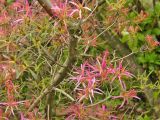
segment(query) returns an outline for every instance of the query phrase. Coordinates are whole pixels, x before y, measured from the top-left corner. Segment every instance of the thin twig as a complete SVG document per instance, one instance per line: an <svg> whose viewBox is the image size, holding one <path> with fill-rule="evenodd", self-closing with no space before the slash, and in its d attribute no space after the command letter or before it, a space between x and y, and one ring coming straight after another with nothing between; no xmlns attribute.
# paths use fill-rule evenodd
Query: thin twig
<svg viewBox="0 0 160 120"><path fill-rule="evenodd" d="M116 62L124 59L131 56L132 55L138 52L131 52L131 53L121 58L110 61L112 62Z"/></svg>
<svg viewBox="0 0 160 120"><path fill-rule="evenodd" d="M62 65L55 60L57 58L55 56L53 57L49 54L47 50L42 46L41 47L43 51L51 61L61 67L66 67ZM55 53L55 55L56 55L56 54Z"/></svg>
<svg viewBox="0 0 160 120"><path fill-rule="evenodd" d="M61 68L57 73L53 79L51 85L47 87L33 103L29 108L27 112L32 111L34 107L38 104L40 100L50 92L54 89L52 88L56 86L63 81L67 74L72 68L72 66L74 63L76 59L77 55L77 49L76 51L78 39L71 35L69 43L69 52L68 57L64 64L62 65L65 66ZM74 29L77 28L78 30L79 26L79 23L78 26L74 27ZM76 32L75 33L76 35Z"/></svg>
<svg viewBox="0 0 160 120"><path fill-rule="evenodd" d="M52 2L51 4L50 0L38 0L38 1L40 4L50 16L54 19L55 17L53 15L52 6Z"/></svg>
<svg viewBox="0 0 160 120"><path fill-rule="evenodd" d="M104 30L100 33L93 39L91 40L94 41L95 40L102 35L107 31L117 22L118 18L117 16L116 18L112 24L110 25ZM87 45L83 54L87 54L86 53L89 48L89 45Z"/></svg>
<svg viewBox="0 0 160 120"><path fill-rule="evenodd" d="M96 103L86 106L86 108L95 106L99 104L103 103L112 97L110 96L109 96L104 99Z"/></svg>
<svg viewBox="0 0 160 120"><path fill-rule="evenodd" d="M69 95L69 94L62 90L55 87L53 87L53 90L57 91L61 93L67 97L72 101L75 101L74 98Z"/></svg>

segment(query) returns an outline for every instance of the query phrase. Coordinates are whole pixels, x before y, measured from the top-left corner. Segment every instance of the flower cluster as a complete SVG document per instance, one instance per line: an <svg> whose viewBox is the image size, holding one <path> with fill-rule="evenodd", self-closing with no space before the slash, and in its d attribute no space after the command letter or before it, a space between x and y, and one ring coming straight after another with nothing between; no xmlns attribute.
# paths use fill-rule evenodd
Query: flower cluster
<svg viewBox="0 0 160 120"><path fill-rule="evenodd" d="M124 77L130 77L130 79L133 75L127 71L125 67L122 66L122 61L120 61L117 67L112 67L114 66L110 63L107 64L107 58L109 55L109 53L107 49L103 54L102 59L101 57L97 57L96 60L97 61L93 64L88 63L87 61L82 64L80 69L77 69L75 73L76 74L74 77L70 78L76 82L76 85L75 90L79 91L78 93L79 97L78 97L80 102L82 100L85 98L89 98L92 103L92 98L94 98L94 93L103 94L103 92L100 88L100 85L105 82L107 81L108 82L111 84L115 81L118 80L122 89L125 90L126 90L126 86L124 81L123 78Z"/></svg>
<svg viewBox="0 0 160 120"><path fill-rule="evenodd" d="M123 100L123 101L119 108L121 108L126 104L124 103L128 103L128 100L132 98L135 98L140 100L141 99L137 96L137 92L133 89L131 90L122 92L121 95L117 96L112 96L113 99L122 98Z"/></svg>
<svg viewBox="0 0 160 120"><path fill-rule="evenodd" d="M10 61L8 61L4 63L1 61L3 63L0 63L0 85L3 86L4 86L6 92L6 96L7 100L2 102L1 100L0 103L0 120L3 118L7 120L9 119L7 118L10 118L15 115L15 108L16 110L21 106L19 105L23 105L26 108L28 109L29 104L30 106L30 101L28 100L17 100L16 96L14 95L18 93L17 88L17 87L14 83L14 81L16 77L16 70L13 66L15 65ZM35 108L33 111L27 113L27 118L24 117L23 111L20 111L21 120L36 119L37 117L42 118L41 112L40 114L38 111L39 110ZM23 71L22 68L21 71ZM4 111L5 109L5 113Z"/></svg>
<svg viewBox="0 0 160 120"><path fill-rule="evenodd" d="M70 106L69 106L67 110L66 110L69 115L68 116L66 119L67 120L74 120L75 118L79 118L77 119L81 120L87 117L87 116L84 106L80 104L75 104Z"/></svg>
<svg viewBox="0 0 160 120"><path fill-rule="evenodd" d="M83 3L82 5L79 1L71 1L65 0L64 2L60 0L54 0L53 3L52 8L53 12L53 16L60 18L58 19L63 19L63 20L67 18L68 17L72 17L76 14L78 13L78 17L76 17L82 19L82 10L85 10L83 9L91 11L88 7L83 7Z"/></svg>
<svg viewBox="0 0 160 120"><path fill-rule="evenodd" d="M12 4L5 4L8 2L6 1L1 0L0 3L0 35L3 35L4 36L8 34L13 30L15 30L15 29L19 24L23 22L26 17L30 17L32 14L31 9L29 5L28 0L15 0L17 1L10 3ZM6 29L6 28L10 28L11 29Z"/></svg>
<svg viewBox="0 0 160 120"><path fill-rule="evenodd" d="M159 42L155 40L154 40L153 36L149 35L146 36L146 41L149 47L149 48L153 49L160 45L160 42Z"/></svg>
<svg viewBox="0 0 160 120"><path fill-rule="evenodd" d="M7 102L0 102L0 106L6 106L6 108L10 108L10 110L8 114L10 115L12 113L14 115L13 107L17 107L18 104L22 104L26 101L16 101L14 97L14 96L17 91L16 92L16 87L14 86L13 81L15 79L15 75L16 73L15 69L13 69L11 64L7 64L3 63L5 64L0 64L0 71L1 75L0 73L3 82L1 84L5 83L4 84L7 92Z"/></svg>
<svg viewBox="0 0 160 120"><path fill-rule="evenodd" d="M65 111L67 114L68 115L65 120L76 120L74 119L78 118L78 120L85 120L89 118L99 118L101 120L116 120L119 118L115 116L111 110L107 109L107 107L106 106L102 104L103 105L98 105L90 107L87 107L81 104L72 104L74 105L70 105Z"/></svg>
<svg viewBox="0 0 160 120"><path fill-rule="evenodd" d="M119 118L118 117L113 115L114 113L113 111L114 107L108 109L105 104L96 105L94 109L92 107L94 106L85 107L84 104L86 102L82 102L82 100L85 99L90 99L91 103L93 102L94 95L95 93L99 94L103 94L103 92L100 88L103 86L101 85L107 83L111 84L115 84L118 82L121 89L119 90L121 91L119 96L110 95L112 100L119 99L123 99L123 100L119 108L121 108L129 102L129 100L133 98L140 99L137 95L137 93L135 89L127 90L127 88L125 82L123 78L126 77L132 78L134 76L129 72L127 71L125 67L122 66L122 61L119 61L117 65L114 68L114 65L110 62L108 49L107 51L106 49L102 55L103 56L97 56L96 61L92 61L92 64L87 61L86 61L82 64L81 65L80 69L76 69L75 74L75 76L70 78L76 83L75 91L78 91L78 95L79 105L75 104L68 107L69 112L68 115L67 119L74 119L76 118L81 119L81 117L85 118L86 115L89 116L103 120L116 120ZM81 102L83 103L82 105Z"/></svg>

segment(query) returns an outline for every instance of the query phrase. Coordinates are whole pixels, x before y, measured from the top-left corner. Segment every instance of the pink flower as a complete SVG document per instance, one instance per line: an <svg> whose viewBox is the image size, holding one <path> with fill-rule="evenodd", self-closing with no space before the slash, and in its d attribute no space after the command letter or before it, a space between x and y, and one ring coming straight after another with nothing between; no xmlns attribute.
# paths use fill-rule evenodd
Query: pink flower
<svg viewBox="0 0 160 120"><path fill-rule="evenodd" d="M23 114L24 113L20 113L20 118L21 116L20 120L26 120Z"/></svg>
<svg viewBox="0 0 160 120"><path fill-rule="evenodd" d="M128 103L129 99L135 98L140 100L141 99L137 96L137 92L133 89L128 91L122 92L119 96L115 96L111 97L114 99L121 98L123 99L123 101L119 108L121 108L126 104L124 103Z"/></svg>
<svg viewBox="0 0 160 120"><path fill-rule="evenodd" d="M86 116L85 109L83 105L81 104L76 104L69 106L66 111L67 111L67 112L69 116L64 120L74 120L76 118L80 119L78 120L83 120Z"/></svg>
<svg viewBox="0 0 160 120"><path fill-rule="evenodd" d="M107 58L109 54L108 50L105 50L102 61L102 68L105 69L106 67L106 58Z"/></svg>
<svg viewBox="0 0 160 120"><path fill-rule="evenodd" d="M106 50L103 54L102 58L98 57L97 56L96 63L93 63L93 65L89 64L87 61L82 64L80 69L76 69L75 76L71 78L72 80L76 81L76 85L75 90L78 90L79 96L78 98L80 102L82 100L85 98L89 98L92 104L92 98L94 98L94 93L101 94L104 92L98 87L100 87L102 82L105 80L110 80L110 78L112 83L115 79L118 79L123 89L127 89L126 88L125 82L122 79L122 77L126 76L128 77L132 77L133 75L126 70L122 65L122 61L120 62L119 63L118 67L114 68L113 69L112 64L107 65L107 58L109 54L108 50Z"/></svg>
<svg viewBox="0 0 160 120"><path fill-rule="evenodd" d="M77 80L78 85L82 80L85 75L85 73L87 65L87 61L85 62L82 64L81 63L81 68L79 70L78 68L76 72L74 72L78 75L75 77L70 78L76 80Z"/></svg>
<svg viewBox="0 0 160 120"><path fill-rule="evenodd" d="M10 101L8 102L4 102L0 103L0 106L6 106L6 108L7 106L6 110L9 110L7 108L9 108L10 108L11 113L14 115L14 112L13 107L16 107L16 109L18 104L22 104L27 101L17 101L19 102L14 101Z"/></svg>
<svg viewBox="0 0 160 120"><path fill-rule="evenodd" d="M5 2L5 0L0 0L0 3L4 4Z"/></svg>
<svg viewBox="0 0 160 120"><path fill-rule="evenodd" d="M9 5L10 9L17 11L21 10L23 8L23 4L21 2L15 1L17 2L13 2L10 6Z"/></svg>
<svg viewBox="0 0 160 120"><path fill-rule="evenodd" d="M4 11L0 13L0 25L3 24L4 24L8 23L11 18L9 17L7 12L5 11Z"/></svg>
<svg viewBox="0 0 160 120"><path fill-rule="evenodd" d="M60 19L65 19L67 17L72 17L73 15L76 11L69 6L68 1L69 0L65 0L65 2L63 2L59 0L55 0L51 3L53 3L52 9L53 11L53 15L59 18Z"/></svg>
<svg viewBox="0 0 160 120"><path fill-rule="evenodd" d="M16 10L17 12L21 12L25 11L26 12L26 16L30 16L31 14L31 9L29 5L28 0L24 0L23 2L20 0L16 0L16 2L12 3L10 7L10 9Z"/></svg>
<svg viewBox="0 0 160 120"><path fill-rule="evenodd" d="M78 1L74 2L72 1L68 2L70 3L76 7L76 10L75 8L74 12L78 12L80 20L81 18L82 20L82 10L84 9L90 11L91 11L91 9L87 7L86 8L82 2L82 4Z"/></svg>
<svg viewBox="0 0 160 120"><path fill-rule="evenodd" d="M25 0L25 6L26 16L31 16L31 9L29 5L28 0Z"/></svg>
<svg viewBox="0 0 160 120"><path fill-rule="evenodd" d="M71 78L72 80L76 80L77 83L76 84L75 90L78 90L79 92L79 101L83 100L85 98L89 98L92 103L92 98L94 98L94 93L101 94L102 94L102 92L98 87L97 89L97 84L98 80L96 80L96 78L98 75L99 74L95 73L92 71L93 69L90 64L86 61L87 62L83 62L85 63L81 65L81 69L76 71L75 74L76 72L77 76Z"/></svg>
<svg viewBox="0 0 160 120"><path fill-rule="evenodd" d="M104 120L114 120L112 119L117 120L118 118L116 116L112 115L112 112L108 110L106 106L104 105L103 104L100 108L99 105L96 110L96 115L99 119Z"/></svg>
<svg viewBox="0 0 160 120"><path fill-rule="evenodd" d="M108 66L106 61L109 54L108 50L104 50L106 51L103 53L103 56L101 60L99 58L95 59L97 60L97 63L94 68L95 72L97 71L99 73L99 77L101 77L103 81L104 80L107 80L108 75L113 73L114 70L111 66L111 64L109 65Z"/></svg>
<svg viewBox="0 0 160 120"><path fill-rule="evenodd" d="M78 2L74 2L72 1L68 2L68 0L65 0L65 2L63 2L60 0L55 0L52 2L53 4L52 8L54 16L58 17L60 19L64 19L68 17L73 17L75 13L78 13L79 15L80 20L82 17L82 9L85 9L91 11L88 7L84 7L82 4L77 1Z"/></svg>
<svg viewBox="0 0 160 120"><path fill-rule="evenodd" d="M79 89L79 101L81 101L81 100L89 98L90 102L92 103L93 102L92 98L94 98L94 94L96 93L97 94L102 94L103 92L103 91L96 87L96 82L95 78L91 78L93 79L88 79L88 81L85 85L84 83L82 88L77 88L78 91Z"/></svg>
<svg viewBox="0 0 160 120"><path fill-rule="evenodd" d="M0 36L4 36L6 34L4 30L0 29Z"/></svg>
<svg viewBox="0 0 160 120"><path fill-rule="evenodd" d="M12 107L19 105L17 104L22 104L26 102L27 101L19 101L17 102L4 102L0 103L0 105L2 105Z"/></svg>
<svg viewBox="0 0 160 120"><path fill-rule="evenodd" d="M148 45L151 49L153 49L160 45L160 42L159 42L155 40L154 40L153 36L149 35L146 36L146 41Z"/></svg>
<svg viewBox="0 0 160 120"><path fill-rule="evenodd" d="M122 79L123 76L132 77L133 77L133 74L129 73L122 65L122 61L120 61L118 66L115 70L114 77L112 79L113 82L117 77L123 89L126 89L126 86L123 80Z"/></svg>

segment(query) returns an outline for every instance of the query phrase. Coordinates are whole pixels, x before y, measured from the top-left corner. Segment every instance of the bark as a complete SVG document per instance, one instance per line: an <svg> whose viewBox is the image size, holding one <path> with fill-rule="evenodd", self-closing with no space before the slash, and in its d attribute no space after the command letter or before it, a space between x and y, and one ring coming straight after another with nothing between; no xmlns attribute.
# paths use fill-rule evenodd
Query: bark
<svg viewBox="0 0 160 120"><path fill-rule="evenodd" d="M145 9L140 0L134 0L133 3L135 5L136 9L138 12L139 13L140 13L142 9L144 12Z"/></svg>
<svg viewBox="0 0 160 120"><path fill-rule="evenodd" d="M75 62L77 56L77 52L76 48L77 46L78 38L76 38L73 36L71 36L69 43L69 52L68 57L64 64L62 65L65 66L61 68L57 73L51 83L51 85L46 88L34 102L30 107L28 110L28 112L33 110L33 109L39 102L43 97L53 90L52 88L55 87L61 83L67 75L68 73L72 68L72 66Z"/></svg>
<svg viewBox="0 0 160 120"><path fill-rule="evenodd" d="M38 0L38 1L40 4L45 10L49 15L50 16L53 18L54 18L52 8L52 2L51 4L50 0Z"/></svg>
<svg viewBox="0 0 160 120"><path fill-rule="evenodd" d="M74 65L77 55L77 51L76 47L77 47L78 38L77 38L73 35L78 35L79 33L80 24L79 23L77 24L72 24L69 28L70 37L69 40L69 48L68 57L64 64L62 66L60 70L56 73L55 77L51 80L51 84L39 95L30 107L29 106L28 112L33 110L35 106L39 103L40 100L48 94L48 99L47 103L46 108L47 109L49 105L49 112L48 110L49 116L46 116L50 118L52 117L52 110L54 106L52 106L53 101L54 94L50 94L53 90L52 88L57 86L64 80L68 73L72 68L72 65ZM38 1L41 5L52 18L54 19L52 9L52 3L48 0L38 0ZM51 56L48 58L52 58Z"/></svg>

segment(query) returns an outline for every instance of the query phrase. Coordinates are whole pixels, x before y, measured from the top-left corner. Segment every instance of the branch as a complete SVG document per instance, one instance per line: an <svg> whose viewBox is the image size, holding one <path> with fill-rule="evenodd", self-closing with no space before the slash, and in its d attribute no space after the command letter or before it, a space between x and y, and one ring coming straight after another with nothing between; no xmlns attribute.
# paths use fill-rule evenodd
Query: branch
<svg viewBox="0 0 160 120"><path fill-rule="evenodd" d="M140 13L142 9L144 12L145 9L140 0L134 0L133 3L135 4L136 8L136 9L138 12L139 13Z"/></svg>
<svg viewBox="0 0 160 120"><path fill-rule="evenodd" d="M29 108L27 112L28 112L32 111L34 107L38 104L41 99L53 90L53 87L55 87L61 83L67 75L70 70L72 69L72 65L73 65L75 61L77 56L77 52L76 47L77 49L78 38L74 37L76 36L73 36L79 34L80 23L76 24L73 24L72 22L72 26L69 26L70 39L69 40L69 52L67 60L65 62L61 68L57 73L53 79L51 80L51 84L47 87L33 103ZM52 3L48 0L38 0L38 1L41 5L52 18L54 18L53 16L52 7Z"/></svg>
<svg viewBox="0 0 160 120"><path fill-rule="evenodd" d="M77 38L73 35L79 34L80 23L79 25L79 23L77 24L72 24L72 25L69 29L69 31L71 34L69 42L69 52L68 57L64 64L63 65L63 66L58 72L55 76L53 80L51 80L51 85L46 88L34 102L34 103L29 107L28 112L33 110L34 107L38 104L40 100L50 92L54 89L52 88L56 86L61 82L62 82L67 75L68 72L72 69L72 65L73 65L75 61L77 56L77 52L76 48L77 46L78 38ZM50 2L47 0L38 0L38 1L51 17L52 17L52 9L51 11L52 6L51 2Z"/></svg>
<svg viewBox="0 0 160 120"><path fill-rule="evenodd" d="M104 4L105 3L107 2L104 0L102 0L98 2L98 6L100 6Z"/></svg>
<svg viewBox="0 0 160 120"><path fill-rule="evenodd" d="M151 1L153 2L153 6L154 8L156 4L156 0Z"/></svg>
<svg viewBox="0 0 160 120"><path fill-rule="evenodd" d="M51 4L50 0L37 0L40 4L51 17L54 18L52 8L52 2Z"/></svg>
<svg viewBox="0 0 160 120"><path fill-rule="evenodd" d="M42 50L48 58L49 59L53 62L49 63L53 66L55 64L56 64L61 67L66 67L57 62L57 60L56 60L59 53L62 47L58 47L54 52L54 56L50 55L48 50L46 49L42 46L41 45Z"/></svg>
<svg viewBox="0 0 160 120"><path fill-rule="evenodd" d="M77 50L76 50L78 39L73 36L71 36L69 43L69 52L68 57L64 64L62 65L66 67L61 68L55 76L51 83L51 85L46 88L34 102L30 107L28 110L28 112L33 110L34 107L38 104L40 100L50 92L54 89L52 88L58 85L58 84L62 82L67 75L68 72L72 69L72 65L73 65L76 59L77 55Z"/></svg>

